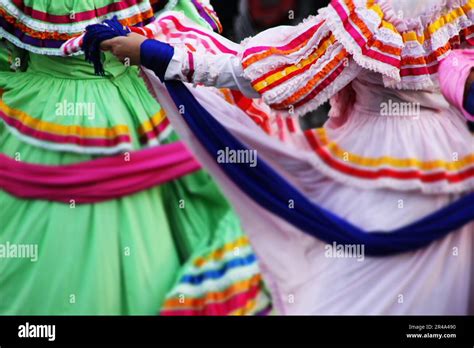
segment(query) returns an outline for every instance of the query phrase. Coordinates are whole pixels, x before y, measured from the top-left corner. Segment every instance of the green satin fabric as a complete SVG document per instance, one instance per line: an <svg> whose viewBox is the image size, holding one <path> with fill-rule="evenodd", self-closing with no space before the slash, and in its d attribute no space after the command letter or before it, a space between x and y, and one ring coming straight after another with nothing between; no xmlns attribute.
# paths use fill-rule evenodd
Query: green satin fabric
<svg viewBox="0 0 474 348"><path fill-rule="evenodd" d="M199 172L166 185L120 199L98 204L70 205L48 201L19 199L0 190L0 251L8 246L37 245L38 256L34 263L30 258L0 257L0 315L141 315L158 313L165 297L175 283L180 270L188 259L202 248L206 250L209 243L221 240L224 245L227 237L218 223L232 214L232 224L239 226L238 218L231 212L229 205L212 180L205 172ZM125 124L132 130L134 148L141 148L135 127L160 110L160 106L147 91L135 68L126 68L109 55L104 66L108 75L104 78L93 75L93 68L79 57L70 58L50 57L29 54L26 72L13 73L0 69L0 88L5 90L3 100L11 106L44 121L99 126ZM0 121L0 152L26 162L59 165L89 160L97 156L53 150L22 138ZM96 104L99 117L94 120L59 120L51 113L56 103L64 101L90 101ZM77 2L63 0L35 1L35 4L57 8ZM180 1L180 8L192 17L197 15L195 9L190 10L189 1ZM5 68L5 51L1 50L0 65ZM175 141L177 136L172 133L166 142Z"/></svg>

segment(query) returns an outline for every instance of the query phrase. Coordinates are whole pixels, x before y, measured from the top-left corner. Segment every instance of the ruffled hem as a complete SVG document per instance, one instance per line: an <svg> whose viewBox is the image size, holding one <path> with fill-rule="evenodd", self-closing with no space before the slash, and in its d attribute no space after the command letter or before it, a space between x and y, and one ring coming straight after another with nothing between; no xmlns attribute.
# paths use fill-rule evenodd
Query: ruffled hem
<svg viewBox="0 0 474 348"><path fill-rule="evenodd" d="M473 44L474 30L474 3L470 0L447 0L443 5L439 5L427 10L425 14L412 19L399 19L389 1L383 0L377 1L373 4L365 0L334 0L329 7L322 10L321 14L327 22L330 29L338 39L353 56L354 60L364 68L381 73L384 77L385 87L410 90L417 90L438 88L437 74L440 62L454 49L460 48L463 43ZM373 42L379 42L388 47L396 48L397 54L385 52L383 46L376 47ZM383 60L395 58L391 68ZM369 55L381 55L380 59L375 59Z"/></svg>
<svg viewBox="0 0 474 348"><path fill-rule="evenodd" d="M365 139L376 139L380 142L380 136L370 135L378 133L378 128L373 119L364 125L363 121L358 125L353 124L342 127L338 130L330 129L331 121L326 128L307 131L305 135L308 148L312 151L307 160L314 165L317 170L329 178L344 184L365 189L375 189L386 188L402 191L411 191L416 190L428 194L464 193L474 190L474 139L461 121L456 126L451 121L437 127L428 128L424 127L417 128L416 132L429 129L430 134L416 136L410 133L410 129L405 129L407 135L403 137L397 137L397 145L391 144L390 137L384 138L386 143L371 143ZM366 134L366 138L357 140L354 131L349 129L358 129L358 134ZM439 127L446 127L460 137L454 138L448 134L449 130L444 130ZM430 142L422 139L432 139L434 138L443 139L443 142ZM383 149L392 149L390 154L387 150L384 154ZM402 131L393 129L388 133ZM385 132L389 124L384 123ZM428 153L437 155L425 157ZM459 130L466 133L459 134ZM352 144L347 147L343 144ZM372 116L376 118L381 116Z"/></svg>
<svg viewBox="0 0 474 348"><path fill-rule="evenodd" d="M346 49L338 43L324 22L324 19L319 16L309 18L298 26L287 31L278 28L265 32L246 42L243 57L244 76L251 81L254 88L272 108L292 116L300 116L320 106L357 76L360 71L360 67L352 62Z"/></svg>
<svg viewBox="0 0 474 348"><path fill-rule="evenodd" d="M35 53L50 55L60 55L59 49L62 44L69 39L82 33L88 25L98 23L104 19L116 16L126 26L141 26L150 22L154 17L153 11L148 1L133 0L126 3L118 2L111 2L103 8L92 8L88 10L78 11L72 16L70 15L72 8L59 9L57 13L42 12L39 8L29 7L22 3L16 4L9 0L0 3L0 33L11 42L17 46Z"/></svg>
<svg viewBox="0 0 474 348"><path fill-rule="evenodd" d="M387 20L394 24L398 31L403 32L411 30L423 32L430 25L444 14L451 11L464 6L470 1L468 0L444 0L437 4L433 4L430 8L425 9L424 13L414 17L402 18L396 13L390 0L377 0L378 3L385 14Z"/></svg>
<svg viewBox="0 0 474 348"><path fill-rule="evenodd" d="M237 316L260 315L266 313L271 309L271 300L265 289L262 277L259 270L257 259L249 243L248 238L238 233L220 233L220 237L215 240L212 245L196 253L184 267L176 285L167 296L160 314L166 316L203 316L207 315L218 316L239 315ZM223 241L224 235L227 241Z"/></svg>
<svg viewBox="0 0 474 348"><path fill-rule="evenodd" d="M67 34L73 34L82 32L87 25L99 22L103 18L117 15L119 19L125 19L139 16L142 21L153 17L152 9L148 0L129 0L126 2L109 1L109 4L101 8L92 7L86 10L79 10L65 6L54 13L44 12L39 8L24 6L19 6L11 0L4 0L0 5L0 9L4 10L7 14L17 20L13 25L23 26L30 29L35 32L54 35ZM53 3L57 2L53 0L49 0ZM74 16L70 15L74 12Z"/></svg>

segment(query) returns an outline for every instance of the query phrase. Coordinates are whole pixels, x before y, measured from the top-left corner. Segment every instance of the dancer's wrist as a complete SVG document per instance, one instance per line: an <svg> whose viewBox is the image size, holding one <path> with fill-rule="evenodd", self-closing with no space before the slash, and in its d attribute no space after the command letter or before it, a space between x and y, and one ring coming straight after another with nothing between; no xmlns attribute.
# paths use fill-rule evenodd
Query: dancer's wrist
<svg viewBox="0 0 474 348"><path fill-rule="evenodd" d="M166 73L168 66L174 55L174 48L170 45L156 40L148 39L141 43L140 49L141 65L155 72L156 75L163 81L164 81Z"/></svg>

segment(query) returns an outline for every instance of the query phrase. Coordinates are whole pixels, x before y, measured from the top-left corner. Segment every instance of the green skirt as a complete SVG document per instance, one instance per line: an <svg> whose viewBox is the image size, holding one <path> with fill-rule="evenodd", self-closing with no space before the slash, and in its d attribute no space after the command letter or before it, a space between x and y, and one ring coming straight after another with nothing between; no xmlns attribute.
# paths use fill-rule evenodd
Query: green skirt
<svg viewBox="0 0 474 348"><path fill-rule="evenodd" d="M126 315L158 314L167 296L172 299L177 294L173 287L180 285L180 278L199 256L228 245L243 236L238 219L208 174L202 171L165 185L119 199L97 204L71 205L43 200L20 199L0 190L0 246L4 251L12 247L26 245L37 247L37 257L22 258L0 253L0 315ZM61 165L81 162L104 156L175 141L177 137L172 130L156 131L165 119L165 112L148 91L136 68L126 68L109 56L105 62L106 78L94 76L91 66L83 62L83 58L54 58L30 54L27 72L0 72L0 116L0 151L12 158L29 163ZM241 279L233 278L219 283L219 288L212 288L204 291L224 291L236 282L255 277L256 269L242 272ZM263 306L252 304L239 314L249 314ZM201 297L206 294L193 288L193 293ZM100 140L99 144L90 143L91 139ZM81 106L81 114L77 114L77 105ZM244 291L241 285L236 291Z"/></svg>
<svg viewBox="0 0 474 348"><path fill-rule="evenodd" d="M7 42L0 39L0 71L9 71L12 62L11 61L11 55L7 46Z"/></svg>

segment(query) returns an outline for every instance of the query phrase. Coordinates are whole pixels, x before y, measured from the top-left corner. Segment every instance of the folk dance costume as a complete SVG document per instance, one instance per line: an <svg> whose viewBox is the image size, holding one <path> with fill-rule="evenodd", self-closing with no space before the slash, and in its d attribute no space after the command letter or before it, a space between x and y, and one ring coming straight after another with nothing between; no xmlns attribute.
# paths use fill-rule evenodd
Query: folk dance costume
<svg viewBox="0 0 474 348"><path fill-rule="evenodd" d="M163 8L163 2L139 0L124 1L110 0L73 1L43 0L0 0L0 35L21 50L11 51L2 46L0 81L0 187L0 243L4 248L21 245L38 245L38 255L36 263L27 258L3 257L0 261L0 314L157 314L164 305L163 314L255 314L268 309L270 302L264 291L256 259L238 219L209 176L200 167L170 127L165 109L150 95L136 68L126 67L109 54L105 55L104 77L95 75L93 69L82 56L62 57L61 44L82 33L87 26L115 16L125 25L142 26L154 20L154 11ZM193 1L168 1L164 10L174 8L193 20L195 26L219 29L212 8L204 3ZM16 72L10 72L11 62L20 56L21 65Z"/></svg>
<svg viewBox="0 0 474 348"><path fill-rule="evenodd" d="M147 72L149 82L168 111L174 126L200 160L219 182L239 213L257 254L276 309L282 314L467 314L473 297L474 179L474 140L458 107L449 103L440 91L438 71L441 62L455 49L472 45L474 32L474 0L400 1L333 0L329 6L296 27L281 27L269 30L236 45L208 31L195 28L179 14L163 17L151 24L146 34L173 45L147 39L141 46L141 64L155 73ZM263 130L235 105L221 103L204 87L186 86L175 78L195 84L238 89L249 97L262 97L274 110L294 116L301 115L332 99L331 117L324 128L302 132L293 126L289 141L285 142ZM254 169L245 163L219 162L217 155L224 147L236 152L258 150L258 164Z"/></svg>

